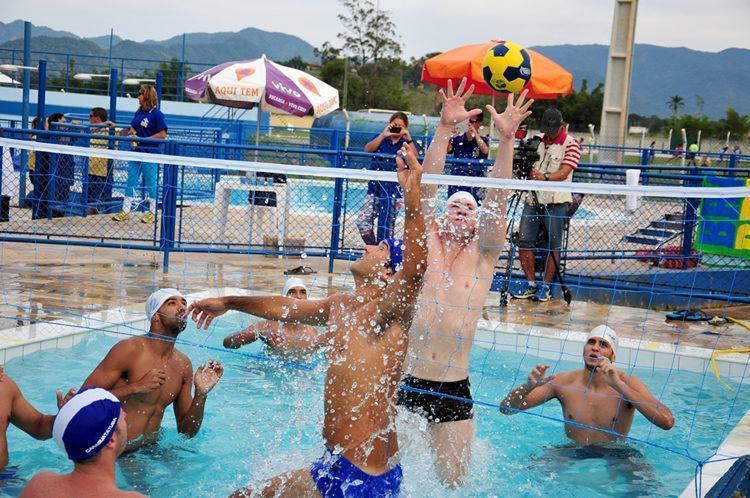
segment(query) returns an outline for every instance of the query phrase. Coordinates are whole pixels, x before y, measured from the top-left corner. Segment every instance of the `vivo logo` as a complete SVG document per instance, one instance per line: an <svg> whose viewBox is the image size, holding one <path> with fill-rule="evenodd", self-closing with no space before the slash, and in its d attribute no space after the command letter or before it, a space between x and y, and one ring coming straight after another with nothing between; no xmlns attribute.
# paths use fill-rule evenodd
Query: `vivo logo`
<svg viewBox="0 0 750 498"><path fill-rule="evenodd" d="M284 92L297 98L301 98L301 94L297 91L291 88L289 88L285 87L282 83L278 82L274 82L272 83L273 87L282 92Z"/></svg>

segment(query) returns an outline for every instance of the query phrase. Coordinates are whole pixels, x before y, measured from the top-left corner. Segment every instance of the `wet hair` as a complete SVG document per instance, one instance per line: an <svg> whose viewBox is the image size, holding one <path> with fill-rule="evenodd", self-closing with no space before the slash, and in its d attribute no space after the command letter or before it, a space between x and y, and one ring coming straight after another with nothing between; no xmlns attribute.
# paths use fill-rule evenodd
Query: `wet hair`
<svg viewBox="0 0 750 498"><path fill-rule="evenodd" d="M407 128L408 128L409 124L408 118L406 114L404 112L398 111L394 113L393 113L389 119L389 123L395 120L396 119L401 119L404 123Z"/></svg>
<svg viewBox="0 0 750 498"><path fill-rule="evenodd" d="M64 114L60 113L53 113L49 115L48 120L49 123L54 123L59 122L64 118Z"/></svg>
<svg viewBox="0 0 750 498"><path fill-rule="evenodd" d="M91 109L90 114L95 117L100 119L102 122L107 121L107 112L104 108L100 107L95 107Z"/></svg>

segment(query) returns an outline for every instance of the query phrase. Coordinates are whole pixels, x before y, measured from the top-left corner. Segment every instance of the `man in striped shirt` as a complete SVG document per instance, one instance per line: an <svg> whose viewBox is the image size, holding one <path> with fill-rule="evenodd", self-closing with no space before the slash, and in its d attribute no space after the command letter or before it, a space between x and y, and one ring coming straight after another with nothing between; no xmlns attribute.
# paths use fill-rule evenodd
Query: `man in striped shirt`
<svg viewBox="0 0 750 498"><path fill-rule="evenodd" d="M545 302L551 298L550 283L555 273L555 259L559 266L563 232L572 197L570 192L529 191L526 195L525 203L520 223L518 246L520 261L527 281L512 296L521 299L532 299ZM566 132L561 112L554 108L549 108L543 113L540 129L543 133L543 140L539 147L540 159L533 166L529 179L541 181L570 182L579 162L581 153L580 144ZM547 254L544 276L542 282L537 282L535 272L534 251L539 250ZM538 247L540 236L540 223L544 224L547 241L543 247Z"/></svg>

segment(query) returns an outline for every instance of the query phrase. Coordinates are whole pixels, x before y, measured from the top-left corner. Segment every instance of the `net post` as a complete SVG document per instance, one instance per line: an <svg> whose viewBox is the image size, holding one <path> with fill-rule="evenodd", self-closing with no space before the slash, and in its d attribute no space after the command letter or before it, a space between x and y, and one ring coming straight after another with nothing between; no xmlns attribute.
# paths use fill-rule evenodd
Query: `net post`
<svg viewBox="0 0 750 498"><path fill-rule="evenodd" d="M176 200L177 180L178 176L177 172L178 166L171 164L164 164L162 202L161 228L159 249L163 252L163 268L165 272L168 271L170 250L174 248L176 212ZM176 155L176 144L168 140L165 147L168 155Z"/></svg>
<svg viewBox="0 0 750 498"><path fill-rule="evenodd" d="M338 252L338 248L340 237L341 215L343 199L343 184L344 180L341 178L335 178L334 192L330 241L328 273L332 273L334 268L335 257ZM342 166L344 152L338 149L334 157L334 167L339 168Z"/></svg>

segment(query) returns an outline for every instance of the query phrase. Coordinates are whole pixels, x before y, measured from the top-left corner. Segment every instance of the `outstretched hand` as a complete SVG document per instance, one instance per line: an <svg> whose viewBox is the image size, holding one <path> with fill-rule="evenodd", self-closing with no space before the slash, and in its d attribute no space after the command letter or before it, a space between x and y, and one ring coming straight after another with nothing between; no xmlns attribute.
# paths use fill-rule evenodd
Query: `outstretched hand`
<svg viewBox="0 0 750 498"><path fill-rule="evenodd" d="M196 394L201 395L205 395L213 389L223 374L224 369L220 362L215 360L210 360L205 364L200 365L194 376L194 382Z"/></svg>
<svg viewBox="0 0 750 498"><path fill-rule="evenodd" d="M473 95L474 87L473 83L464 93L466 82L466 78L462 78L461 82L454 93L452 80L448 79L447 93L441 88L439 92L442 102L442 108L440 120L440 124L453 126L481 113L481 109L473 109L467 112L465 108L466 101Z"/></svg>
<svg viewBox="0 0 750 498"><path fill-rule="evenodd" d="M502 137L509 138L513 137L516 131L523 120L531 114L529 108L535 99L530 99L524 103L528 90L523 90L514 104L514 94L508 94L506 108L502 113L498 113L490 104L486 106L494 123L496 128Z"/></svg>
<svg viewBox="0 0 750 498"><path fill-rule="evenodd" d="M527 384L532 388L534 388L547 383L554 379L554 375L549 376L545 376L546 371L549 369L549 365L538 364L529 374L527 378Z"/></svg>
<svg viewBox="0 0 750 498"><path fill-rule="evenodd" d="M187 310L186 315L190 315L197 325L197 329L200 330L201 328L208 329L213 319L225 313L227 309L221 298L208 298L191 303Z"/></svg>
<svg viewBox="0 0 750 498"><path fill-rule="evenodd" d="M398 181L405 193L409 192L420 187L423 168L416 156L412 147L405 143L396 155L397 173Z"/></svg>
<svg viewBox="0 0 750 498"><path fill-rule="evenodd" d="M71 387L63 397L61 390L56 390L56 398L58 410L62 408L62 406L66 403L76 394L76 390Z"/></svg>

